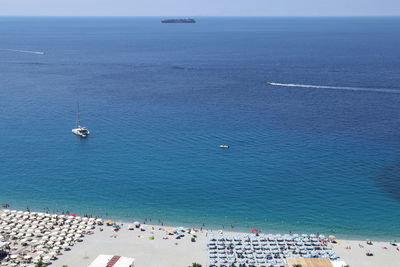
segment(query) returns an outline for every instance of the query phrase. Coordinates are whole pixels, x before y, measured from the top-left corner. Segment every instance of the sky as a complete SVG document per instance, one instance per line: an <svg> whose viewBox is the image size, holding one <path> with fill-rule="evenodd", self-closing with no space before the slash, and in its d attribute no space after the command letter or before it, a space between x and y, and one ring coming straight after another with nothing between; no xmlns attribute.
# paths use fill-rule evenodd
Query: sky
<svg viewBox="0 0 400 267"><path fill-rule="evenodd" d="M29 16L396 16L400 15L400 0L0 0L0 16L12 16L16 15Z"/></svg>

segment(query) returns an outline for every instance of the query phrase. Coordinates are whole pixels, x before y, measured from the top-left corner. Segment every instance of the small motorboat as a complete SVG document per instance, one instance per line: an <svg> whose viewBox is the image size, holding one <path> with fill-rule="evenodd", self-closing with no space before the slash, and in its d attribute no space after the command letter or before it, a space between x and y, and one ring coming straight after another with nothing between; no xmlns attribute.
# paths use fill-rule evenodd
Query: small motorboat
<svg viewBox="0 0 400 267"><path fill-rule="evenodd" d="M229 145L223 144L218 146L220 147L219 148L225 149L229 149L231 147Z"/></svg>

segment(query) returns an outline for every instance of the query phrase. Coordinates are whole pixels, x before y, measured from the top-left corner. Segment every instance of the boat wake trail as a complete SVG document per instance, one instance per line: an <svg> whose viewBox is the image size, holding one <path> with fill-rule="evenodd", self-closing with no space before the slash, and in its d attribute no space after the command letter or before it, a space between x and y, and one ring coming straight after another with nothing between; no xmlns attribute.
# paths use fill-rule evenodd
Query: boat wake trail
<svg viewBox="0 0 400 267"><path fill-rule="evenodd" d="M8 49L0 49L0 50L5 51L17 52L22 53L27 53L31 54L44 55L45 53L46 52L38 51L34 51L24 50Z"/></svg>
<svg viewBox="0 0 400 267"><path fill-rule="evenodd" d="M268 84L273 86L290 87L307 88L324 89L339 90L360 91L372 92L387 93L400 94L400 90L390 89L381 88L381 89L377 88L373 88L353 87L346 87L326 86L316 85L296 84L289 84L272 82L268 82Z"/></svg>

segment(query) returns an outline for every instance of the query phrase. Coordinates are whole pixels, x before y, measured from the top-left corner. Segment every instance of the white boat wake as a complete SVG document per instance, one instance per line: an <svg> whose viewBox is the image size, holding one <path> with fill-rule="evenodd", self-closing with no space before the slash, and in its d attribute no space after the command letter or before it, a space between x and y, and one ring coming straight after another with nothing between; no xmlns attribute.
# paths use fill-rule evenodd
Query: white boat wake
<svg viewBox="0 0 400 267"><path fill-rule="evenodd" d="M344 87L328 86L316 85L296 84L289 84L272 82L268 82L268 84L273 86L292 87L308 88L323 89L341 90L360 91L374 92L385 93L389 93L400 94L400 90L381 88L383 89L373 88L352 87Z"/></svg>
<svg viewBox="0 0 400 267"><path fill-rule="evenodd" d="M23 50L9 49L0 49L0 50L5 51L17 52L22 53L27 53L31 54L44 55L45 53L46 52L38 51Z"/></svg>

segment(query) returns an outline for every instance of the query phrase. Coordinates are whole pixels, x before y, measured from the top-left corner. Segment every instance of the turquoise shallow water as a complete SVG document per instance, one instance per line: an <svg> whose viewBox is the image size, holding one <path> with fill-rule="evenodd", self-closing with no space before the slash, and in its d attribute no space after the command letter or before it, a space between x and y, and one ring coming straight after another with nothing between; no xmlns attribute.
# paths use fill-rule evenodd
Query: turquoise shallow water
<svg viewBox="0 0 400 267"><path fill-rule="evenodd" d="M243 230L256 227L264 231L283 232L291 231L332 233L344 237L387 239L399 239L400 199L400 126L399 95L384 90L399 90L400 78L400 38L393 33L400 30L400 18L199 18L195 25L165 25L157 18L0 18L1 49L45 51L45 55L0 50L0 203L10 203L11 207L87 213L127 220L151 218L155 222ZM72 135L70 129L74 126L76 103L79 98L84 123L93 131L89 139L81 140ZM270 86L266 82L273 82L373 89L379 92L315 88ZM232 147L228 150L220 150L217 145L225 143Z"/></svg>

